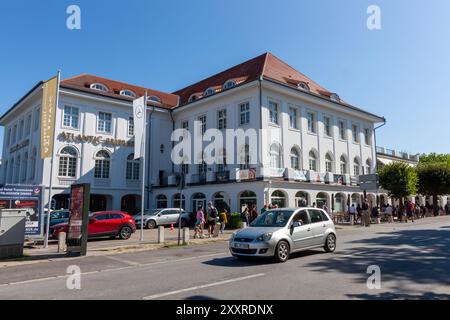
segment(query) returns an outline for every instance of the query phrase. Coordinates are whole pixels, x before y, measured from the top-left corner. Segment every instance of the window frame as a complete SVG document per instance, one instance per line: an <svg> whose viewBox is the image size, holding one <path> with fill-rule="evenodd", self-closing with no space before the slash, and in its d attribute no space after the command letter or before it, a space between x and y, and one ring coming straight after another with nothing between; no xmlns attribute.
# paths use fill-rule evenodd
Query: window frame
<svg viewBox="0 0 450 320"><path fill-rule="evenodd" d="M96 129L97 133L108 134L113 134L113 116L112 112L102 111L98 111L97 116L97 127ZM106 130L106 122L109 120L103 120L100 118L101 114L108 115L110 115L110 121L109 119L110 125L110 131L102 130L100 129L100 125L101 121L105 122L105 127L104 127Z"/></svg>
<svg viewBox="0 0 450 320"><path fill-rule="evenodd" d="M248 125L250 122L251 117L250 116L250 103L249 101L245 101L238 104L239 114L239 125L241 126Z"/></svg>
<svg viewBox="0 0 450 320"><path fill-rule="evenodd" d="M273 125L279 125L279 115L280 109L279 111L280 104L279 102L269 99L269 103L268 101L269 107L268 106L269 112L269 123ZM271 108L274 107L276 108Z"/></svg>
<svg viewBox="0 0 450 320"><path fill-rule="evenodd" d="M80 127L80 108L69 104L68 105L64 105L62 115L62 128L70 129L74 130L78 130ZM68 125L65 123L66 119L66 108L70 108L71 110L70 114L68 115L70 124ZM76 117L76 122L76 126L72 126L74 117ZM76 116L72 113L72 110L76 110L77 112Z"/></svg>

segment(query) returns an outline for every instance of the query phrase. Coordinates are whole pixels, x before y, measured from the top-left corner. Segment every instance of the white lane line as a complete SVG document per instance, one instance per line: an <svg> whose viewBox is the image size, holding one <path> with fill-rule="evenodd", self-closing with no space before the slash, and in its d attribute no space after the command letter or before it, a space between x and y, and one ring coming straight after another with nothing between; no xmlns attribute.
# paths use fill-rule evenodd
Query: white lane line
<svg viewBox="0 0 450 320"><path fill-rule="evenodd" d="M143 297L143 300L150 300L157 299L159 298L186 292L212 287L214 286L218 286L226 284L250 279L260 277L266 275L263 273L258 273L260 274L256 274L237 278L226 280L221 281L213 283L197 286L192 287L168 292Z"/></svg>
<svg viewBox="0 0 450 320"><path fill-rule="evenodd" d="M193 260L198 259L206 258L216 256L224 256L227 254L221 253L214 253L216 254L211 254L200 256L185 258L173 260L167 260L159 261L151 263L143 264L130 265L126 267L122 267L91 271L87 272L82 272L81 275L88 275L103 272L121 271L122 270L129 269L137 267L143 267L155 265L171 263L174 262L174 263ZM59 276L54 276L42 278L20 281L8 283L0 284L0 287L2 287L32 283L65 278L69 277L71 275L57 275ZM115 260L117 259L112 259Z"/></svg>

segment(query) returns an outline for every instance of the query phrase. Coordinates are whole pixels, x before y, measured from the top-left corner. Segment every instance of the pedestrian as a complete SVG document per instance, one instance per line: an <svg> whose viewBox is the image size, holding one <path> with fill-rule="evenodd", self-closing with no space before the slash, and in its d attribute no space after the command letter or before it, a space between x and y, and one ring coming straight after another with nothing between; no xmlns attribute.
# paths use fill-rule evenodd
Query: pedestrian
<svg viewBox="0 0 450 320"><path fill-rule="evenodd" d="M356 209L357 216L356 221L357 224L360 219L362 220L362 209L360 204L358 202Z"/></svg>
<svg viewBox="0 0 450 320"><path fill-rule="evenodd" d="M421 210L419 205L417 204L415 204L414 209L415 212L414 213L416 219L419 219L421 215Z"/></svg>
<svg viewBox="0 0 450 320"><path fill-rule="evenodd" d="M445 210L446 215L450 215L450 204L448 203L447 203L444 208Z"/></svg>
<svg viewBox="0 0 450 320"><path fill-rule="evenodd" d="M315 208L316 208L316 204L317 203L313 202L312 207Z"/></svg>
<svg viewBox="0 0 450 320"><path fill-rule="evenodd" d="M224 231L227 223L228 223L227 215L227 211L225 208L219 215L219 221L221 225L221 227L220 232L222 236L224 235Z"/></svg>
<svg viewBox="0 0 450 320"><path fill-rule="evenodd" d="M258 217L258 213L256 209L256 205L254 204L252 205L251 206L251 207L249 211L249 223L251 223Z"/></svg>
<svg viewBox="0 0 450 320"><path fill-rule="evenodd" d="M370 227L370 223L369 208L369 204L367 200L366 198L362 206L362 217L361 221L362 225L366 227Z"/></svg>
<svg viewBox="0 0 450 320"><path fill-rule="evenodd" d="M351 204L353 205L349 208L350 222L352 224L354 224L356 220L357 208L356 209L355 204Z"/></svg>
<svg viewBox="0 0 450 320"><path fill-rule="evenodd" d="M374 221L378 224L380 224L379 217L379 208L377 205L373 207L371 211L372 221Z"/></svg>
<svg viewBox="0 0 450 320"><path fill-rule="evenodd" d="M244 209L241 213L241 219L243 223L244 221L247 225L248 227L249 223L249 210L247 204L246 206L245 204Z"/></svg>
<svg viewBox="0 0 450 320"><path fill-rule="evenodd" d="M208 204L207 219L208 228L209 238L211 238L213 234L214 230L219 218L217 209L213 206L212 202L209 202Z"/></svg>
<svg viewBox="0 0 450 320"><path fill-rule="evenodd" d="M268 206L266 203L263 208L261 210L261 214L262 214L267 211L268 207Z"/></svg>
<svg viewBox="0 0 450 320"><path fill-rule="evenodd" d="M196 237L203 238L204 238L203 233L203 228L205 221L204 215L204 211L202 206L200 206L196 214L196 219L194 233L194 239L198 238Z"/></svg>
<svg viewBox="0 0 450 320"><path fill-rule="evenodd" d="M393 211L392 207L388 204L385 209L385 214L387 217L388 222L391 223L393 222Z"/></svg>
<svg viewBox="0 0 450 320"><path fill-rule="evenodd" d="M410 219L414 222L414 216L413 214L415 210L414 211L414 206L412 202L413 201L408 201L406 207L406 218L405 222L407 223L409 218Z"/></svg>

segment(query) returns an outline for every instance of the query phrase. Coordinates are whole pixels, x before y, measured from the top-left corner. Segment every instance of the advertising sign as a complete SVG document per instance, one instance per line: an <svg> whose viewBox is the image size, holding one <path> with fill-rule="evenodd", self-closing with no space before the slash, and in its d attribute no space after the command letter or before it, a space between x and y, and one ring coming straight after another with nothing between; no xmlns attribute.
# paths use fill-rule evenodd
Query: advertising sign
<svg viewBox="0 0 450 320"><path fill-rule="evenodd" d="M239 173L239 179L242 180L255 180L256 178L256 170L254 169L248 169L246 170L240 170Z"/></svg>
<svg viewBox="0 0 450 320"><path fill-rule="evenodd" d="M69 226L66 241L68 254L72 254L76 253L82 255L86 255L87 251L88 221L90 194L90 184L71 185L71 203L69 219Z"/></svg>
<svg viewBox="0 0 450 320"><path fill-rule="evenodd" d="M0 188L0 208L5 209L22 209L26 210L25 238L39 238L43 236L44 217L43 212L42 202L43 191L41 186L24 186L8 185Z"/></svg>
<svg viewBox="0 0 450 320"><path fill-rule="evenodd" d="M307 172L304 170L295 170L293 174L294 176L294 180L299 181L307 181L307 175L306 177Z"/></svg>
<svg viewBox="0 0 450 320"><path fill-rule="evenodd" d="M58 90L58 77L54 77L48 81L43 85L42 110L41 123L41 158L43 159L51 157L52 153L54 136L54 123L55 119L57 98Z"/></svg>
<svg viewBox="0 0 450 320"><path fill-rule="evenodd" d="M335 173L334 178L334 183L339 185L343 185L344 183L344 176L342 175L336 175Z"/></svg>

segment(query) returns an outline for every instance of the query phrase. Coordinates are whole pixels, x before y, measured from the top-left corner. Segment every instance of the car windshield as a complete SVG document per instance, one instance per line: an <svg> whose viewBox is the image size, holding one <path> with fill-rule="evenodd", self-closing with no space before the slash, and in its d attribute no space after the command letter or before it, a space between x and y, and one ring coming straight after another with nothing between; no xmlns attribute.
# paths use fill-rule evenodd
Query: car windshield
<svg viewBox="0 0 450 320"><path fill-rule="evenodd" d="M285 211L277 210L275 211L267 211L254 220L250 225L252 227L282 227L286 226L287 223L293 213L293 211Z"/></svg>

